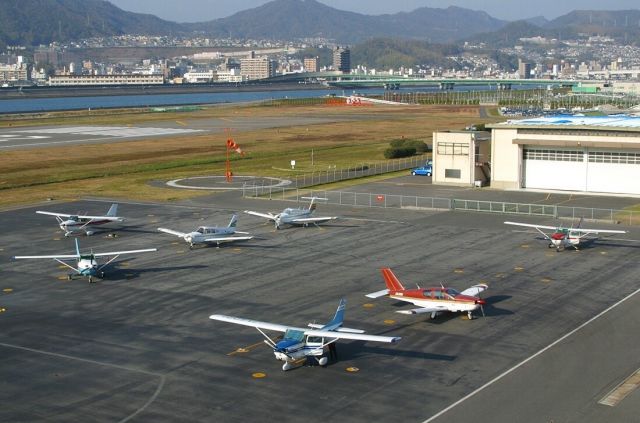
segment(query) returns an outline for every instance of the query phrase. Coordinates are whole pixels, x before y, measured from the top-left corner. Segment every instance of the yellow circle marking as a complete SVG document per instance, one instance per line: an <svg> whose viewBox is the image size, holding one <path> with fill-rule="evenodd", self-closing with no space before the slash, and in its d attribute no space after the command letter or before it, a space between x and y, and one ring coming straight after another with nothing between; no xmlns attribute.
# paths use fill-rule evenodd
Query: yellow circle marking
<svg viewBox="0 0 640 423"><path fill-rule="evenodd" d="M150 217L154 217L156 215L152 214L149 214L146 216Z"/></svg>
<svg viewBox="0 0 640 423"><path fill-rule="evenodd" d="M14 290L11 288L5 288L4 287L3 292L8 293L10 293Z"/></svg>
<svg viewBox="0 0 640 423"><path fill-rule="evenodd" d="M503 273L499 273L494 276L497 278L504 278L506 275Z"/></svg>
<svg viewBox="0 0 640 423"><path fill-rule="evenodd" d="M68 279L68 277L66 276L58 276L57 279L63 281L67 281Z"/></svg>
<svg viewBox="0 0 640 423"><path fill-rule="evenodd" d="M58 265L59 270L60 269L63 269L68 268L66 266L62 265Z"/></svg>
<svg viewBox="0 0 640 423"><path fill-rule="evenodd" d="M391 319L388 319L384 320L384 323L388 325L394 324L395 322L396 321Z"/></svg>
<svg viewBox="0 0 640 423"><path fill-rule="evenodd" d="M258 379L266 377L266 374L261 372L257 372L252 374L252 377Z"/></svg>
<svg viewBox="0 0 640 423"><path fill-rule="evenodd" d="M245 353L249 352L249 349L240 347L235 350L236 353Z"/></svg>
<svg viewBox="0 0 640 423"><path fill-rule="evenodd" d="M119 266L125 267L130 266L130 262L126 261L119 263Z"/></svg>
<svg viewBox="0 0 640 423"><path fill-rule="evenodd" d="M456 268L455 270L454 268L454 273L464 273L464 269L460 268Z"/></svg>
<svg viewBox="0 0 640 423"><path fill-rule="evenodd" d="M173 245L178 245L181 243L177 241L175 241L170 243Z"/></svg>
<svg viewBox="0 0 640 423"><path fill-rule="evenodd" d="M151 223L158 223L158 220L154 219L149 222Z"/></svg>
<svg viewBox="0 0 640 423"><path fill-rule="evenodd" d="M4 251L4 248L0 248L0 251Z"/></svg>
<svg viewBox="0 0 640 423"><path fill-rule="evenodd" d="M2 307L0 307L0 313L6 312L6 308Z"/></svg>
<svg viewBox="0 0 640 423"><path fill-rule="evenodd" d="M58 237L54 237L53 240L55 241L59 241L62 239Z"/></svg>
<svg viewBox="0 0 640 423"><path fill-rule="evenodd" d="M514 266L514 270L519 272L524 270L524 268L520 266L516 266L515 268Z"/></svg>
<svg viewBox="0 0 640 423"><path fill-rule="evenodd" d="M185 250L177 250L176 252L177 254L181 254L185 253Z"/></svg>
<svg viewBox="0 0 640 423"><path fill-rule="evenodd" d="M526 248L524 249L531 247L527 244L523 244L519 247L524 248Z"/></svg>
<svg viewBox="0 0 640 423"><path fill-rule="evenodd" d="M233 251L236 252L240 252L243 250L240 248L233 248Z"/></svg>
<svg viewBox="0 0 640 423"><path fill-rule="evenodd" d="M545 255L545 256L550 257L554 257L558 254L554 253L549 253L548 251Z"/></svg>
<svg viewBox="0 0 640 423"><path fill-rule="evenodd" d="M374 308L375 306L375 304L371 303L367 303L363 304L363 307L366 308Z"/></svg>
<svg viewBox="0 0 640 423"><path fill-rule="evenodd" d="M600 254L602 255L606 255L609 254L605 251L601 251Z"/></svg>
<svg viewBox="0 0 640 423"><path fill-rule="evenodd" d="M552 282L552 279L548 277L543 277L541 280L541 282L543 282L547 283Z"/></svg>
<svg viewBox="0 0 640 423"><path fill-rule="evenodd" d="M358 372L359 370L359 368L355 367L351 366L353 367L350 367L346 368L346 371L349 372Z"/></svg>

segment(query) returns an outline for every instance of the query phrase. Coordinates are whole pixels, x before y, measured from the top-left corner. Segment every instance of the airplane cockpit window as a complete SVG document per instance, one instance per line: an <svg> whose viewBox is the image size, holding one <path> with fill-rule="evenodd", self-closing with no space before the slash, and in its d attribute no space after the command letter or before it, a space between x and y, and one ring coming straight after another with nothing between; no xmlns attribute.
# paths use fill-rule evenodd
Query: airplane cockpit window
<svg viewBox="0 0 640 423"><path fill-rule="evenodd" d="M76 215L72 216L69 216L69 220L76 221L80 220L78 219L80 218Z"/></svg>
<svg viewBox="0 0 640 423"><path fill-rule="evenodd" d="M423 296L426 298L431 298L432 296L432 291L430 290L424 290L423 292Z"/></svg>
<svg viewBox="0 0 640 423"><path fill-rule="evenodd" d="M447 288L446 291L447 294L453 297L454 297L460 294L458 291L452 288Z"/></svg>
<svg viewBox="0 0 640 423"><path fill-rule="evenodd" d="M325 340L321 337L313 336L308 336L307 339L307 343L310 344L318 344L322 345L324 341Z"/></svg>
<svg viewBox="0 0 640 423"><path fill-rule="evenodd" d="M284 339L297 341L301 343L304 339L304 332L302 331L297 330L293 329L287 329L284 335Z"/></svg>
<svg viewBox="0 0 640 423"><path fill-rule="evenodd" d="M195 231L202 234L206 233L205 232L205 228L204 227L200 227Z"/></svg>
<svg viewBox="0 0 640 423"><path fill-rule="evenodd" d="M444 293L440 290L435 290L437 291L433 291L434 297L436 299L444 299L445 297Z"/></svg>

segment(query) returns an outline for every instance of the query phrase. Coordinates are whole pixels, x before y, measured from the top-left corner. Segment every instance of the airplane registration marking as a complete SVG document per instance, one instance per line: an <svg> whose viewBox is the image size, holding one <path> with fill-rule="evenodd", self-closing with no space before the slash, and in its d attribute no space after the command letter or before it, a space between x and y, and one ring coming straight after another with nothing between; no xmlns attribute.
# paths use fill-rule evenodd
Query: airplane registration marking
<svg viewBox="0 0 640 423"><path fill-rule="evenodd" d="M614 407L632 392L640 386L640 369L637 369L632 375L627 378L604 397L597 403L609 406Z"/></svg>
<svg viewBox="0 0 640 423"><path fill-rule="evenodd" d="M256 379L265 378L266 376L266 374L261 372L257 372L252 374L252 377Z"/></svg>
<svg viewBox="0 0 640 423"><path fill-rule="evenodd" d="M348 372L358 372L359 370L359 368L353 366L351 367L347 367L346 370Z"/></svg>
<svg viewBox="0 0 640 423"><path fill-rule="evenodd" d="M390 325L395 324L395 320L390 319L386 319L385 321L384 319L384 324Z"/></svg>
<svg viewBox="0 0 640 423"><path fill-rule="evenodd" d="M263 342L257 342L257 343L244 347L240 347L233 351L227 354L227 356L232 356L239 353L245 353L249 352L253 349L264 344Z"/></svg>
<svg viewBox="0 0 640 423"><path fill-rule="evenodd" d="M375 306L375 304L371 303L367 303L363 304L363 307L366 308L374 308Z"/></svg>

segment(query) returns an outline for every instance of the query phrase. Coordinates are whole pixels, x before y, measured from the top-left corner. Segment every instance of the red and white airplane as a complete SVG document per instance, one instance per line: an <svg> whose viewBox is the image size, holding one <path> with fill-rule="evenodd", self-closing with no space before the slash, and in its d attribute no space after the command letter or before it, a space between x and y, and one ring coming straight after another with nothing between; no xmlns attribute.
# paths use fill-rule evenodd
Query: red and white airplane
<svg viewBox="0 0 640 423"><path fill-rule="evenodd" d="M42 211L37 211L35 213L55 216L59 224L59 227L65 232L65 236L68 236L76 232L84 231L88 237L94 233L93 227L114 222L122 222L126 219L117 216L118 204L113 203L105 216L93 216L84 214L70 214Z"/></svg>
<svg viewBox="0 0 640 423"><path fill-rule="evenodd" d="M581 228L582 218L577 227L573 228L559 227L540 225L506 221L505 224L531 228L537 230L543 237L549 241L548 248L555 248L558 253L561 249L565 249L568 247L572 247L577 250L581 242L586 239L591 239L590 235L607 234L624 234L628 231L617 230L585 229ZM552 231L550 235L544 232L543 229Z"/></svg>
<svg viewBox="0 0 640 423"><path fill-rule="evenodd" d="M439 312L466 312L469 319L473 319L473 311L480 309L484 317L483 305L487 302L478 296L482 292L488 288L488 285L482 284L475 285L461 292L449 287L439 286L441 287L406 289L395 275L390 268L383 268L381 271L387 287L386 289L365 295L369 298L377 298L388 295L390 298L411 303L421 307L416 309L396 311L402 314L417 314L430 313L433 320Z"/></svg>

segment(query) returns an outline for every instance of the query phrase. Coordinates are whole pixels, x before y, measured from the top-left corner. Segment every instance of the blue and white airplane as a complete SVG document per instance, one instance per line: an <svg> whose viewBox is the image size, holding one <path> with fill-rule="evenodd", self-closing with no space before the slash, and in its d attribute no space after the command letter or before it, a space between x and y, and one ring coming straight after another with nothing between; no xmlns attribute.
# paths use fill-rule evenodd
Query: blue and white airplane
<svg viewBox="0 0 640 423"><path fill-rule="evenodd" d="M108 265L123 254L128 254L150 252L158 251L156 248L123 251L100 253L80 254L78 239L75 238L76 254L64 255L19 256L14 256L13 259L52 259L71 269L74 273L67 275L70 281L74 275L78 275L88 277L89 283L93 282L93 278L97 276L103 279L104 275L102 269ZM96 257L111 256L106 263L99 265L96 259ZM64 261L73 260L77 261L76 267L74 267Z"/></svg>
<svg viewBox="0 0 640 423"><path fill-rule="evenodd" d="M326 198L312 197L300 197L303 199L310 199L311 201L308 208L286 208L281 212L277 214L252 211L245 210L244 212L248 214L268 219L268 220L273 221L276 229L280 229L281 225L284 224L302 226L306 227L312 224L317 226L317 224L337 219L337 217L314 217L313 215L317 207L316 200L327 200Z"/></svg>
<svg viewBox="0 0 640 423"><path fill-rule="evenodd" d="M314 357L320 366L327 365L328 359L324 354L326 347L340 339L346 339L377 342L394 343L400 340L400 337L378 336L365 334L363 330L342 327L346 303L346 299L341 299L335 315L331 321L324 325L309 323L309 329L289 326L236 317L215 314L210 316L210 319L247 326L256 328L265 338L264 342L272 348L276 359L284 362L282 370L287 371L304 362L307 357ZM284 332L284 338L277 342L264 333L262 329Z"/></svg>

